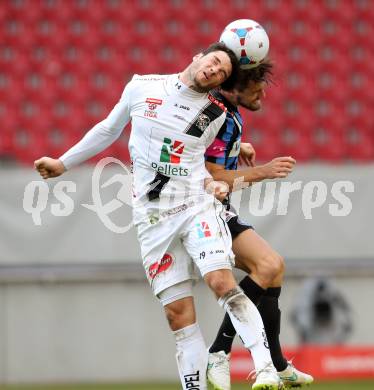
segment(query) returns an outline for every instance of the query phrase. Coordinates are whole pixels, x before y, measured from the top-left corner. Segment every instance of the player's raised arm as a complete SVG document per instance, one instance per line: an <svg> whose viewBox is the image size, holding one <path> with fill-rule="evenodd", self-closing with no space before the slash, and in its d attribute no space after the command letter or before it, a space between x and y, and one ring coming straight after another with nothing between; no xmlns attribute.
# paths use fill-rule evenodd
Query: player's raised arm
<svg viewBox="0 0 374 390"><path fill-rule="evenodd" d="M232 192L234 181L242 178L243 183L248 183L248 187L255 182L257 182L268 179L286 178L291 173L296 162L297 161L290 156L286 157L277 157L266 164L239 170L227 170L224 165L219 164L206 161L206 168L212 176L215 181L221 181L226 182Z"/></svg>
<svg viewBox="0 0 374 390"><path fill-rule="evenodd" d="M75 145L59 158L55 159L48 157L42 157L34 162L35 169L39 172L42 177L46 179L59 176L72 167L85 161L99 153L107 148L118 138L130 119L130 92L132 81L126 87L119 102L115 106L106 119L97 124Z"/></svg>

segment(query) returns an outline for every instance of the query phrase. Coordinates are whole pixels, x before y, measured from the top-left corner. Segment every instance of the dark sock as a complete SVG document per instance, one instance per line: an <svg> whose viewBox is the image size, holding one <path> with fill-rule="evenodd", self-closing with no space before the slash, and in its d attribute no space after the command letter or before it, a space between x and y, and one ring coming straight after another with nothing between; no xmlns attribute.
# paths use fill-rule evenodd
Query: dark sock
<svg viewBox="0 0 374 390"><path fill-rule="evenodd" d="M256 306L260 303L261 297L265 294L267 290L265 289L264 289L255 282L248 276L244 277L246 278L243 278L239 285L243 290L245 294Z"/></svg>
<svg viewBox="0 0 374 390"><path fill-rule="evenodd" d="M263 320L265 330L273 363L277 371L282 371L286 368L288 364L282 353L279 339L280 333L281 312L279 309L279 298L281 291L281 287L277 287L275 288L268 288L265 294L262 298L258 308L259 311Z"/></svg>
<svg viewBox="0 0 374 390"><path fill-rule="evenodd" d="M231 322L230 316L226 313L215 340L209 349L209 352L213 353L214 352L225 351L226 354L231 351L233 341L236 334L236 331ZM253 281L250 277L246 276L239 284L248 298L256 305L259 303L261 297L265 292L265 290Z"/></svg>

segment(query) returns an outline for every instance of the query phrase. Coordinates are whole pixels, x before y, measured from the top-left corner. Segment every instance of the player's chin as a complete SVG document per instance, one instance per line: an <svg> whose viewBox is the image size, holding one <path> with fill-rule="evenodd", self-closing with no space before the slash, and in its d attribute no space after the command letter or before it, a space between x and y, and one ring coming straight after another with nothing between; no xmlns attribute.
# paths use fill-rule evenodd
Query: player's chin
<svg viewBox="0 0 374 390"><path fill-rule="evenodd" d="M246 106L246 108L252 111L257 111L261 109L262 107L262 106L261 102L254 102L256 103L251 103Z"/></svg>
<svg viewBox="0 0 374 390"><path fill-rule="evenodd" d="M206 79L198 78L196 80L195 78L195 83L199 90L202 91L208 91L214 88L209 85L211 84L207 82Z"/></svg>

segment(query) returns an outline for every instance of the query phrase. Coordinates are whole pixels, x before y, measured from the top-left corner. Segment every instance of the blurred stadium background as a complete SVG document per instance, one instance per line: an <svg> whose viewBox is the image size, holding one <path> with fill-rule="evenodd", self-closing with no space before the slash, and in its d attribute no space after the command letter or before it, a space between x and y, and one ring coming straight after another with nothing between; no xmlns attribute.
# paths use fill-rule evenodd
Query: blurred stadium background
<svg viewBox="0 0 374 390"><path fill-rule="evenodd" d="M160 307L144 279L135 231L119 234L108 229L97 214L81 204L92 204L92 163L68 172L63 179L76 183L76 188L58 188L58 180L26 187L39 178L32 169L33 160L43 155L58 157L96 123L104 117L119 98L125 82L135 73L173 73L181 70L199 50L218 38L225 25L235 19L250 18L262 23L270 36L270 56L275 64L275 84L268 87L263 111L252 115L243 112L246 121L244 137L255 145L260 162L281 155L293 155L299 162L291 183L301 182L299 191L292 194L286 216L279 212L279 205L285 205L277 184L274 201L266 196L262 207L248 206L250 191L244 191L239 210L287 260L287 274L281 300L283 317L282 340L288 355L300 367L309 370L320 381L374 379L373 291L374 261L373 219L374 117L374 53L372 39L374 32L374 2L370 0L146 0L142 1L108 0L1 0L0 7L0 381L3 385L38 383L125 383L115 389L168 389L162 382L177 382L173 341ZM212 340L222 315L211 294L200 282L196 287L199 319L208 343ZM119 194L119 183L100 188L103 204L117 198L122 206L109 215L114 224L124 227L131 219L131 209ZM251 364L238 343L233 356L233 377L239 381L245 379ZM109 155L129 163L127 144L129 132L125 131L118 141L91 163ZM337 181L343 181L352 210L335 217L330 214L336 203L340 211L344 198L339 203L333 188ZM374 382L345 382L315 385L315 389L374 389ZM307 211L301 206L310 192L313 208ZM36 187L35 196L42 193L44 201L25 199ZM107 179L120 172L118 167L105 169ZM40 206L40 225L31 212ZM68 191L71 203L61 196ZM71 384L70 389L87 388ZM152 383L144 386L129 383Z"/></svg>

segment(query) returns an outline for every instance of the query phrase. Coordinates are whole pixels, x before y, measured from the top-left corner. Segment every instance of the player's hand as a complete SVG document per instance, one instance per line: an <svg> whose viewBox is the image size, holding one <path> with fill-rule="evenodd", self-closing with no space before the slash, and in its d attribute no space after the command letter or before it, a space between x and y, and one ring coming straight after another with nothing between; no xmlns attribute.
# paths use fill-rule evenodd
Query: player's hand
<svg viewBox="0 0 374 390"><path fill-rule="evenodd" d="M295 159L289 156L287 157L278 157L274 159L265 165L261 166L261 170L265 179L286 178L292 171L296 163Z"/></svg>
<svg viewBox="0 0 374 390"><path fill-rule="evenodd" d="M212 179L205 179L205 189L207 193L212 194L216 198L221 201L223 201L229 193L229 186L226 182L222 181L216 181Z"/></svg>
<svg viewBox="0 0 374 390"><path fill-rule="evenodd" d="M251 143L246 143L242 142L240 146L239 160L239 164L244 165L250 166L254 167L255 165L256 153L254 148Z"/></svg>
<svg viewBox="0 0 374 390"><path fill-rule="evenodd" d="M59 176L65 172L65 167L62 162L58 159L55 159L47 157L42 157L34 162L34 166L36 170L40 173L44 180L45 179L51 178Z"/></svg>

